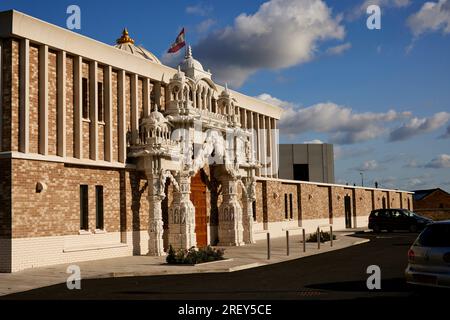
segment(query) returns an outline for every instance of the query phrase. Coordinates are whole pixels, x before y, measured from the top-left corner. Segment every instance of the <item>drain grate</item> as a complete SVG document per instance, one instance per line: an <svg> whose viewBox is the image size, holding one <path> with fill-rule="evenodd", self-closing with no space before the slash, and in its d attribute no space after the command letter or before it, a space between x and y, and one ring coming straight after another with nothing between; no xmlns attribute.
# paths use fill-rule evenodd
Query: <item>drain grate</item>
<svg viewBox="0 0 450 320"><path fill-rule="evenodd" d="M307 290L303 290L298 292L300 296L307 297L314 297L319 296L324 294L324 292L318 291Z"/></svg>

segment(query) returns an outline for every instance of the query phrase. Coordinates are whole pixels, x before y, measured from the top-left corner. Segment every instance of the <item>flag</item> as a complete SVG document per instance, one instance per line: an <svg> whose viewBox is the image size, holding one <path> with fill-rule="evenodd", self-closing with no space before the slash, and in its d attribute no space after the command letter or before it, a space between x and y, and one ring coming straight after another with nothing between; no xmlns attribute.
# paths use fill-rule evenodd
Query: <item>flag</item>
<svg viewBox="0 0 450 320"><path fill-rule="evenodd" d="M184 28L183 28L177 37L174 43L173 43L168 51L168 53L175 53L185 46L185 32Z"/></svg>

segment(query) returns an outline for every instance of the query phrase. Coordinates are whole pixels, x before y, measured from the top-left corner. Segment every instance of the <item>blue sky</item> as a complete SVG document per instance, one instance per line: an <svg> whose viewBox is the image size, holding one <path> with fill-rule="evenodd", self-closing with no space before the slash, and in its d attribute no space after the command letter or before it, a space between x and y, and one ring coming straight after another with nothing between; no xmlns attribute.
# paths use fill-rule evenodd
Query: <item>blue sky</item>
<svg viewBox="0 0 450 320"><path fill-rule="evenodd" d="M337 182L360 184L360 171L364 172L366 186L378 181L381 186L413 190L425 188L440 187L450 190L450 0L430 0L428 4L417 0L345 0L195 1L130 1L126 2L96 1L7 1L0 2L0 10L15 9L65 28L67 5L74 4L80 5L82 16L80 33L111 45L118 38L123 27L127 27L132 37L167 63L173 63L174 59L164 54L181 28L186 28L188 42L193 46L194 53L206 68L210 67L217 82L229 82L231 86L249 95L256 96L287 108L286 117L281 122L282 142L291 143L318 140L335 144ZM367 15L364 9L370 4L378 4L381 9L381 30L369 30L366 26Z"/></svg>

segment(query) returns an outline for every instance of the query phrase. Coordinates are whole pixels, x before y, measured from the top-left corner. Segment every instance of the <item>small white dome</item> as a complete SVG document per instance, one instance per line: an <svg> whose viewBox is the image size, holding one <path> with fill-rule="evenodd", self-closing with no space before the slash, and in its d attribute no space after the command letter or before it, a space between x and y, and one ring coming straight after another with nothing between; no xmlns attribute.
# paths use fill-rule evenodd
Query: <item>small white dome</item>
<svg viewBox="0 0 450 320"><path fill-rule="evenodd" d="M157 57L152 53L146 49L141 46L137 46L134 44L134 40L130 37L128 32L126 28L123 31L122 35L116 42L115 48L122 50L139 57L142 58L149 60L156 63L161 64L161 63Z"/></svg>

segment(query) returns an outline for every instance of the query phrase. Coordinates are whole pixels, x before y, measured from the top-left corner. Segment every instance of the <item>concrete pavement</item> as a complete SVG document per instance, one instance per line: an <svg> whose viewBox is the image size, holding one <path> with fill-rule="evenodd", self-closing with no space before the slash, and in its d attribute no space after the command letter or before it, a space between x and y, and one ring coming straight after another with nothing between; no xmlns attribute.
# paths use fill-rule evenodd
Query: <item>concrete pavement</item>
<svg viewBox="0 0 450 320"><path fill-rule="evenodd" d="M290 235L290 255L286 256L286 237L271 239L271 259L267 260L267 247L266 240L259 240L256 244L239 247L225 247L225 256L228 260L192 266L173 266L165 264L165 257L134 256L51 266L31 269L11 274L0 274L0 295L6 295L66 282L69 275L66 271L69 265L79 265L82 279L93 279L117 277L147 276L156 275L203 273L231 272L277 263L341 249L363 243L370 240L351 237L355 230L335 232L337 239L331 248L329 243L321 244L320 251L317 247L317 243L306 243L306 253L303 252L303 246L300 235Z"/></svg>

